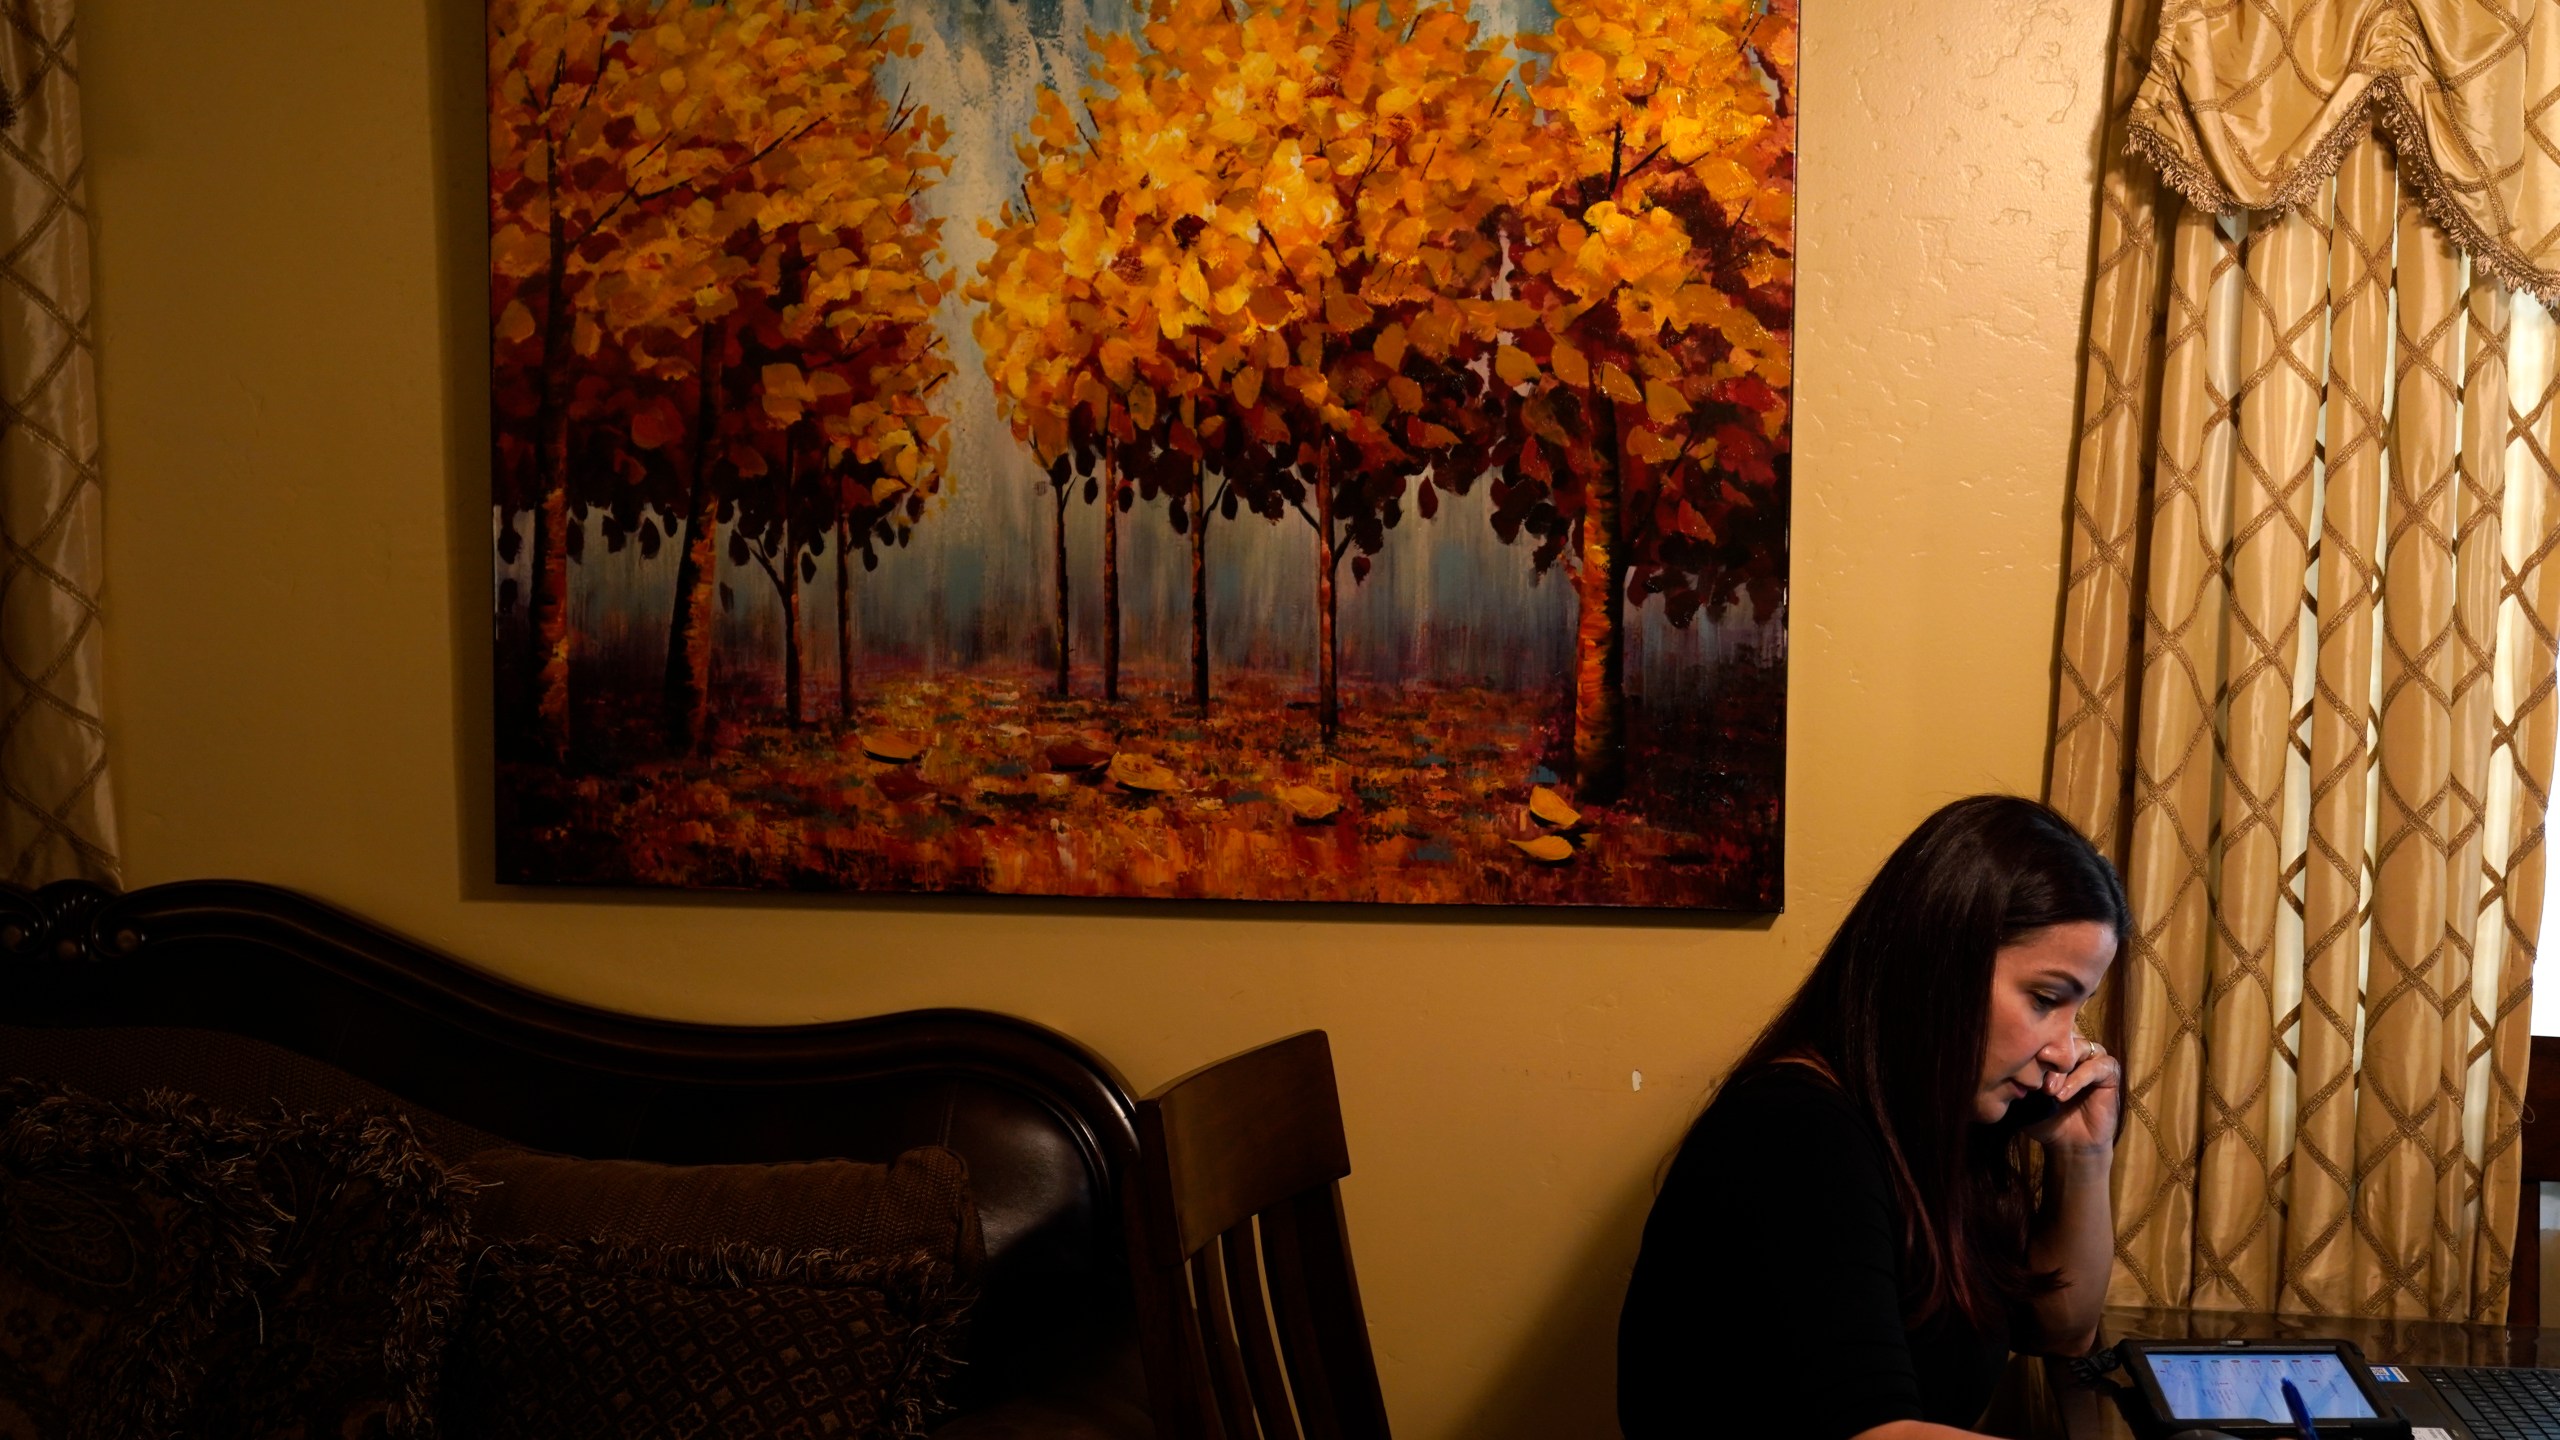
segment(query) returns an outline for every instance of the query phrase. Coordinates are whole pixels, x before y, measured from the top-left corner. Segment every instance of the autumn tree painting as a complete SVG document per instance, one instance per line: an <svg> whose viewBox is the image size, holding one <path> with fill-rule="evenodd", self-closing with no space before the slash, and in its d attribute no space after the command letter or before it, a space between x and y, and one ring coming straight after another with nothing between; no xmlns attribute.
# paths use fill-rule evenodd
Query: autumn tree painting
<svg viewBox="0 0 2560 1440"><path fill-rule="evenodd" d="M1508 217L1517 291L1536 319L1516 331L1499 368L1514 386L1507 502L1496 512L1538 535L1542 568L1570 549L1578 616L1572 681L1574 775L1584 799L1615 800L1628 783L1625 648L1627 603L1659 593L1679 624L1702 608L1720 614L1763 559L1752 603L1765 613L1779 603L1785 539L1779 460L1786 438L1792 280L1792 0L1773 13L1748 2L1656 6L1648 0L1561 0L1552 35L1521 37L1521 47L1543 57L1524 68L1523 81L1540 107L1531 198ZM1749 534L1743 553L1719 554L1719 527Z"/></svg>
<svg viewBox="0 0 2560 1440"><path fill-rule="evenodd" d="M1478 903L1778 906L1790 488L1794 0L1557 0L1530 24L1447 0L1105 0L1072 35L1029 11L1010 32L901 0L490 0L494 588L502 878L559 883Z"/></svg>
<svg viewBox="0 0 2560 1440"><path fill-rule="evenodd" d="M665 714L679 743L698 740L708 696L712 532L721 513L754 517L730 530L732 550L757 554L796 612L797 569L825 545L825 531L791 523L837 469L887 467L881 482L910 495L898 519L916 521L940 468L921 394L942 359L929 329L936 227L916 222L913 200L942 160L918 134L940 123L884 102L873 73L904 36L844 3L658 7L641 0L529 0L492 8L492 255L500 471L521 477L499 491L532 512L530 733L540 751L561 758L569 745L569 568L583 544L582 512L601 510L616 549L635 529L650 552L670 533L682 552L670 624ZM635 515L654 449L685 493L680 505Z"/></svg>

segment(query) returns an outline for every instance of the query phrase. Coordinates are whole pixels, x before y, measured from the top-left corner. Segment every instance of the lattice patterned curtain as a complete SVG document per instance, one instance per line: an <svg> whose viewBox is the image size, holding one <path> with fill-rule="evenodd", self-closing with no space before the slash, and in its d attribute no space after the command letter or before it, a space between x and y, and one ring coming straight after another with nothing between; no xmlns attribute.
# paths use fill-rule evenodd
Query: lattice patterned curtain
<svg viewBox="0 0 2560 1440"><path fill-rule="evenodd" d="M0 215L8 248L0 265L0 873L23 884L76 876L114 882L118 861L99 694L103 659L98 626L103 503L91 331L90 240L85 192L72 0L8 0L0 30L0 82L16 116L0 134Z"/></svg>
<svg viewBox="0 0 2560 1440"><path fill-rule="evenodd" d="M2560 341L2551 317L2560 199L2560 116L2560 11L2427 0L2274 0L2254 5L2126 0L2104 169L2060 652L2051 798L2119 857L2137 916L2105 1022L2127 1064L2127 1125L2116 1172L2117 1303L2469 1319L2503 1317L2518 1188L2516 1154L2555 722Z"/></svg>

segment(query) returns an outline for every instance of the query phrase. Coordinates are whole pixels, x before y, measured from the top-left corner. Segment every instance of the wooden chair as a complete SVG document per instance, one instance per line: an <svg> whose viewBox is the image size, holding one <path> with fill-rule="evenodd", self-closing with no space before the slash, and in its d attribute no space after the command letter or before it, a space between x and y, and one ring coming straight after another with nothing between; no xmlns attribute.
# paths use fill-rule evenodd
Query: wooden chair
<svg viewBox="0 0 2560 1440"><path fill-rule="evenodd" d="M1327 1036L1312 1030L1207 1066L1159 1088L1138 1104L1139 1158L1125 1213L1149 1394L1161 1440L1389 1440L1388 1424L1347 1240L1338 1183L1350 1169Z"/></svg>
<svg viewBox="0 0 2560 1440"><path fill-rule="evenodd" d="M2560 1181L2560 1037L2533 1037L2519 1142L2521 1168L2507 1325L2531 1329L2542 1324L2540 1301L2540 1185L2547 1181Z"/></svg>

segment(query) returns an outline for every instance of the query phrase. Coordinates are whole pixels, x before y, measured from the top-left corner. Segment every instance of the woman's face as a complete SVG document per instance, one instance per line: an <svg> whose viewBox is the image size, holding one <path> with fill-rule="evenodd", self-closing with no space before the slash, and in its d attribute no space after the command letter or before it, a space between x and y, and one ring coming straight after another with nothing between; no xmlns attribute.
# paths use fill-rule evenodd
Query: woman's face
<svg viewBox="0 0 2560 1440"><path fill-rule="evenodd" d="M2074 922L2038 929L1998 951L1992 980L1981 1084L1976 1093L1976 1118L1985 1124L2000 1121L2015 1101L2043 1089L2049 1077L2068 1073L2084 1048L2074 1032L2078 1013L2116 955L2115 931L2101 922Z"/></svg>

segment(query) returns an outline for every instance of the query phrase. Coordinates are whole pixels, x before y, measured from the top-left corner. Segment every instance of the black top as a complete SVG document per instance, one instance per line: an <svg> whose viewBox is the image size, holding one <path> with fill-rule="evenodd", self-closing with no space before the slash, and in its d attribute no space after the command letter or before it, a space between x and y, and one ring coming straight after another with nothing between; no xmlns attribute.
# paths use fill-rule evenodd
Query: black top
<svg viewBox="0 0 2560 1440"><path fill-rule="evenodd" d="M1769 1435L1836 1440L1900 1419L1967 1427L1983 1413L2005 1362L2007 1333L1983 1335L1950 1303L1914 1330L1903 1325L1902 1221L1881 1136L1849 1099L1808 1067L1784 1063L1723 1090L1688 1136L1652 1209L1619 1326L1618 1406L1626 1440L1684 1440L1711 1435Z"/></svg>

